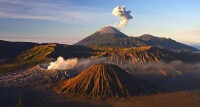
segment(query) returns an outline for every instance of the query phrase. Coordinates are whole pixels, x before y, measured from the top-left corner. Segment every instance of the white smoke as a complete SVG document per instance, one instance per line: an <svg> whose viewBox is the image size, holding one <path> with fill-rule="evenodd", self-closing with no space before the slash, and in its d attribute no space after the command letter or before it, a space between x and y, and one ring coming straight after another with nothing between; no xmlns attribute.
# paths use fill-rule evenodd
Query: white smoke
<svg viewBox="0 0 200 107"><path fill-rule="evenodd" d="M51 62L49 66L46 68L50 70L52 69L61 70L71 69L75 69L79 71L80 72L90 66L94 64L104 63L108 62L106 63L110 62L105 58L83 58L79 59L77 58L73 58L65 60L64 59L64 58L60 56L60 58L59 56L55 62Z"/></svg>
<svg viewBox="0 0 200 107"><path fill-rule="evenodd" d="M55 62L51 62L49 66L48 67L49 71L51 69L57 69L61 70L66 69L71 69L78 63L78 59L76 58L69 59L65 60L64 59L63 57L58 57L56 61Z"/></svg>
<svg viewBox="0 0 200 107"><path fill-rule="evenodd" d="M113 9L112 14L116 16L121 18L122 19L118 25L117 28L120 29L125 25L128 23L129 19L130 19L134 18L130 15L131 11L129 10L130 11L126 11L126 7L124 6L120 6L116 7Z"/></svg>

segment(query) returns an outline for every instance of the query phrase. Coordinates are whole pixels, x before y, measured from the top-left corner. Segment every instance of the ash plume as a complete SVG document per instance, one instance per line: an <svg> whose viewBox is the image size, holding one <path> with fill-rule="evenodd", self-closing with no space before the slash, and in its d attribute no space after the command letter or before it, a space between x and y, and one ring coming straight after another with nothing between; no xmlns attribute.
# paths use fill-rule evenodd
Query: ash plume
<svg viewBox="0 0 200 107"><path fill-rule="evenodd" d="M125 25L128 23L129 19L130 19L134 18L130 15L131 11L130 10L126 11L126 7L124 6L117 6L119 7L115 7L112 12L112 14L116 16L121 18L121 20L119 24L117 26L118 29L120 29Z"/></svg>

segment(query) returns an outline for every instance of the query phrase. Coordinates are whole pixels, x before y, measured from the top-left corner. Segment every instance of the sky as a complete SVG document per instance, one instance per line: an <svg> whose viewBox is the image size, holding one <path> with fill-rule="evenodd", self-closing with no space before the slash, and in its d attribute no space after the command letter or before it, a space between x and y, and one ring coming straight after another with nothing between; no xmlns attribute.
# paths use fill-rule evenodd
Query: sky
<svg viewBox="0 0 200 107"><path fill-rule="evenodd" d="M132 11L131 14L133 17L133 19L129 21L127 25L121 29L122 32L130 36L140 36L144 34L150 34L155 36L162 37L171 38L177 41L185 43L190 44L200 45L200 0L0 0L0 39L6 40L19 41L46 42L54 42L71 44L75 43L84 38L92 34L96 31L103 27L108 26L113 26L120 22L120 18L115 16L111 14L113 9L117 6L126 6L126 9Z"/></svg>

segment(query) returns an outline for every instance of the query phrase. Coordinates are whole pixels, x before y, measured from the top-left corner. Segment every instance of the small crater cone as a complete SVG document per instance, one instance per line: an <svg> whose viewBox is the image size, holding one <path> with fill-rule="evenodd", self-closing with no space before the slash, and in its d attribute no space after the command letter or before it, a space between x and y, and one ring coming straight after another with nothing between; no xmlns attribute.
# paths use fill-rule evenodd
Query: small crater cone
<svg viewBox="0 0 200 107"><path fill-rule="evenodd" d="M89 67L80 73L80 74L75 77L62 82L53 89L53 90L59 94L69 95L86 96L93 98L99 98L118 97L126 97L134 95L149 94L153 92L156 92L152 85L151 85L140 79L131 75L127 72L125 71L121 68L116 65L110 64L96 64Z"/></svg>

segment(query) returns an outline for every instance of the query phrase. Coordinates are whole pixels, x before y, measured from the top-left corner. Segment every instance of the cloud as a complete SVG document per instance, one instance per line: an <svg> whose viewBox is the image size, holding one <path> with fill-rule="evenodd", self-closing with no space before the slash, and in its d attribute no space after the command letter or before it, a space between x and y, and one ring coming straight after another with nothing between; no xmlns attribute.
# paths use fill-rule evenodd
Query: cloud
<svg viewBox="0 0 200 107"><path fill-rule="evenodd" d="M86 23L90 21L96 17L100 16L105 13L103 12L99 12L99 14L98 14L93 11L100 11L99 9L88 7L83 7L75 6L69 3L55 3L55 1L53 2L50 0L1 0L0 3L0 18L4 18L23 19L29 19L44 20L48 20L61 22L70 23L75 23L86 22Z"/></svg>

